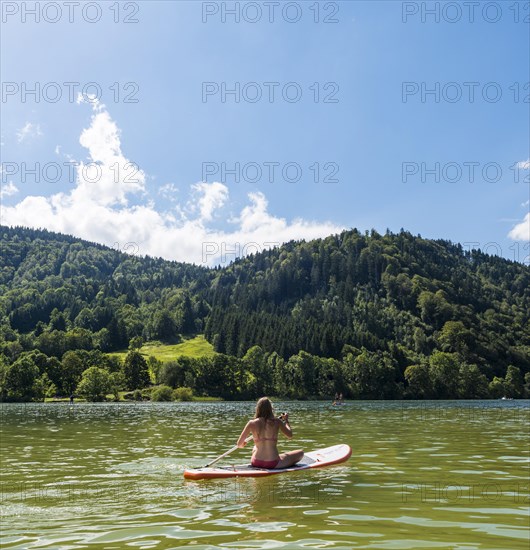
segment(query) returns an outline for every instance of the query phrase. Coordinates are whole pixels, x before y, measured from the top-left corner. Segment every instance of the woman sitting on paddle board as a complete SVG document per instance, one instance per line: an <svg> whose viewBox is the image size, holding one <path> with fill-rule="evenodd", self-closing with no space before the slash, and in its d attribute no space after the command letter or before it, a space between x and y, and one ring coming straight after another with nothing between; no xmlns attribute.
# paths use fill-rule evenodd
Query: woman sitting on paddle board
<svg viewBox="0 0 530 550"><path fill-rule="evenodd" d="M258 400L256 407L255 418L247 423L240 436L236 446L243 448L246 444L245 439L252 433L253 439L255 444L252 455L251 463L255 468L277 469L286 468L292 466L301 460L304 454L304 450L297 450L279 454L277 447L277 443L279 430L288 438L292 438L292 430L290 426L287 413L283 414L280 418L275 418L271 402L266 396Z"/></svg>

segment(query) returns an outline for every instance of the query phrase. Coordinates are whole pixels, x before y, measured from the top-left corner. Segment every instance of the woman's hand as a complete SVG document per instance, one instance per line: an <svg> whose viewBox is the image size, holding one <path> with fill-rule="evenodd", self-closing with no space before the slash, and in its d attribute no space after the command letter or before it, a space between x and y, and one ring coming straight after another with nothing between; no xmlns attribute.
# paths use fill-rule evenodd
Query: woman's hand
<svg viewBox="0 0 530 550"><path fill-rule="evenodd" d="M281 420L280 428L283 434L290 439L292 438L292 430L289 423L289 417L288 413L282 413L280 416L280 422Z"/></svg>

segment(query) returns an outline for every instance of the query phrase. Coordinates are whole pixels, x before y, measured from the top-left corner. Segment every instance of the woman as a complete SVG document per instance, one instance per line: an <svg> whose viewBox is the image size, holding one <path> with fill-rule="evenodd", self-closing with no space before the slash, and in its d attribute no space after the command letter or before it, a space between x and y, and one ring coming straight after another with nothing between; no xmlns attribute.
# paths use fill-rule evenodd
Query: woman
<svg viewBox="0 0 530 550"><path fill-rule="evenodd" d="M292 438L292 430L289 423L288 414L282 414L280 418L275 418L271 402L266 396L258 400L256 407L255 418L247 423L240 436L237 445L240 449L246 445L245 439L252 433L255 445L253 450L251 462L252 466L257 468L278 469L290 467L300 461L304 454L303 450L297 450L279 454L277 447L278 433L280 429L287 438Z"/></svg>

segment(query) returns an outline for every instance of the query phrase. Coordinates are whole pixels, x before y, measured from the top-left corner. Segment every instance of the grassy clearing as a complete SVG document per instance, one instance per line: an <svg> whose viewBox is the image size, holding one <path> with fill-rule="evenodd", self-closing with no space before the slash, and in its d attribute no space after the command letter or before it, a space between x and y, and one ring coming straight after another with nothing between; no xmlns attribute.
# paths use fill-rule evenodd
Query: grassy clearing
<svg viewBox="0 0 530 550"><path fill-rule="evenodd" d="M186 356L195 358L200 357L210 357L215 355L212 345L205 339L203 335L200 335L177 344L164 344L159 341L146 342L139 351L145 357L153 356L160 361L165 362L173 360L180 356ZM129 350L123 350L121 351L112 353L108 355L118 356L123 361Z"/></svg>

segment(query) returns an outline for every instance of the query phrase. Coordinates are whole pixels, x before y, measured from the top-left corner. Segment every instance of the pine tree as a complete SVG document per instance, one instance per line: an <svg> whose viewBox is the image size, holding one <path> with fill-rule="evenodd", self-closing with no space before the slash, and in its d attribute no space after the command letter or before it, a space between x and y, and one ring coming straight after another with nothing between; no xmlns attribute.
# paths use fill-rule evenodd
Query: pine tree
<svg viewBox="0 0 530 550"><path fill-rule="evenodd" d="M130 390L141 389L146 387L150 384L150 380L147 362L139 352L135 351L130 351L127 355L123 367L123 375L124 373L126 387Z"/></svg>

